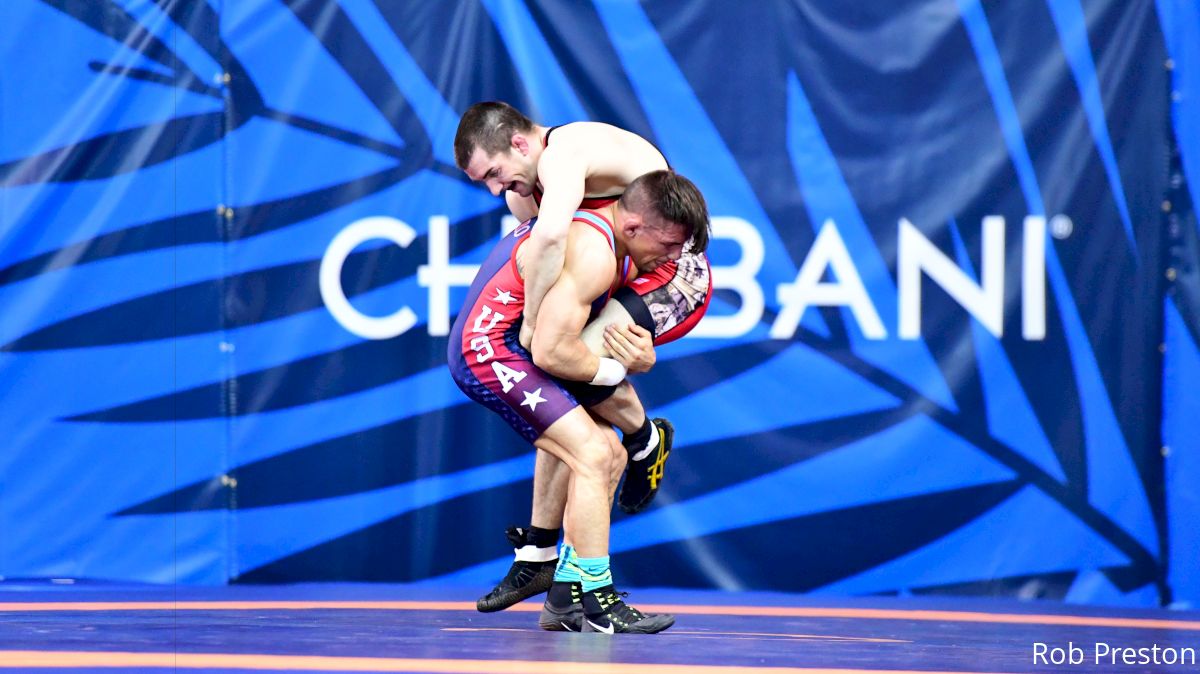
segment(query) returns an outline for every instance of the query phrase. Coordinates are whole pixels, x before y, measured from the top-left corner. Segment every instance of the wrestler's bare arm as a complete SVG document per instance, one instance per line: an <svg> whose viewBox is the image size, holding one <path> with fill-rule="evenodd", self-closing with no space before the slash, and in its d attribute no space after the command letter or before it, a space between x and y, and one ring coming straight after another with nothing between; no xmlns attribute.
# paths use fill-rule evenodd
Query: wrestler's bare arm
<svg viewBox="0 0 1200 674"><path fill-rule="evenodd" d="M598 357L614 357L626 367L631 374L648 372L657 361L653 345L653 335L636 324L626 309L618 302L609 302L598 317L587 324L582 333L581 338L590 351ZM522 223L537 215L537 203L530 197L524 197L508 191L506 199L510 212ZM635 279L638 273L636 267L632 267L627 280ZM518 263L518 269L524 273L523 258Z"/></svg>
<svg viewBox="0 0 1200 674"><path fill-rule="evenodd" d="M544 294L562 271L564 245L567 227L573 214L587 194L602 195L620 193L631 182L644 173L667 168L665 159L652 144L637 135L610 125L590 121L564 125L555 131L554 143L546 148L538 162L538 174L543 190L541 205L536 210L540 223L525 246L532 245L530 271L526 278L525 319L536 327L538 312ZM509 205L518 219L525 219L530 209L519 201L510 201ZM514 206L523 210L519 214Z"/></svg>
<svg viewBox="0 0 1200 674"><path fill-rule="evenodd" d="M567 236L573 215L584 197L584 189L587 167L582 158L553 152L548 147L539 161L539 176L545 191L538 213L538 223L523 247L525 254L525 321L536 330L540 307L544 297L563 270Z"/></svg>
<svg viewBox="0 0 1200 674"><path fill-rule="evenodd" d="M591 381L599 368L599 358L590 351L580 336L590 313L592 300L606 292L614 276L616 263L606 240L602 234L584 225L574 224L569 238L564 271L547 293L543 303L544 315L534 329L532 351L535 364L552 375L576 381Z"/></svg>

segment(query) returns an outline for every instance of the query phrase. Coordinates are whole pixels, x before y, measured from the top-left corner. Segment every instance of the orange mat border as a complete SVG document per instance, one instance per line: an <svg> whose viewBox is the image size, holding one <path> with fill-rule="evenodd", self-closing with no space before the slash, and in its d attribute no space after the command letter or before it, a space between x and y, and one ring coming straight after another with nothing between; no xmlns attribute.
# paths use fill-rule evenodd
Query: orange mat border
<svg viewBox="0 0 1200 674"><path fill-rule="evenodd" d="M935 610L807 607L649 604L639 607L644 611L682 615L714 615L803 618L831 618L983 623L996 624L1051 625L1200 631L1200 620L1185 620L1044 614L1015 614ZM412 601L181 601L177 602L0 602L0 612L39 612L178 611L357 610L393 610L476 611L473 602ZM540 610L540 603L527 602L511 607L510 611L535 612Z"/></svg>
<svg viewBox="0 0 1200 674"><path fill-rule="evenodd" d="M79 667L106 668L133 667L187 669L242 669L256 671L297 670L302 671L375 672L433 672L448 674L632 674L653 671L657 674L982 674L978 673L900 670L761 667L635 663L430 659L224 654L102 652L61 651L57 652L24 651L0 651L0 670L22 667L39 669Z"/></svg>

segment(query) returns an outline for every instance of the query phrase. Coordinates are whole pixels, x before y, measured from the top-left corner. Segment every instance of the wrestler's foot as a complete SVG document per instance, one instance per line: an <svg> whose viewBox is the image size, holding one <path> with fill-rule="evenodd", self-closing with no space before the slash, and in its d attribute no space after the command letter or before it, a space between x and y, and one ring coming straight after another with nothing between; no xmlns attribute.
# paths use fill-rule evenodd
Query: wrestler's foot
<svg viewBox="0 0 1200 674"><path fill-rule="evenodd" d="M514 561L504 579L486 595L477 601L477 610L481 612L493 612L506 609L525 599L547 591L551 586L557 564L557 558L546 561L536 562L518 560ZM515 547L519 548L525 545L525 533L523 529L513 527L505 531L508 539Z"/></svg>
<svg viewBox="0 0 1200 674"><path fill-rule="evenodd" d="M664 475L665 463L671 452L674 432L672 424L667 419L657 418L651 421L657 429L659 440L657 445L631 455L618 499L618 504L625 513L633 514L642 511L650 504L656 495Z"/></svg>
<svg viewBox="0 0 1200 674"><path fill-rule="evenodd" d="M583 594L582 602L584 611L583 632L600 632L609 634L626 633L651 634L661 632L674 624L674 616L667 614L646 615L625 603L611 584Z"/></svg>
<svg viewBox="0 0 1200 674"><path fill-rule="evenodd" d="M539 617L539 625L543 630L554 631L581 632L583 628L584 612L582 602L582 591L581 584L577 582L554 582L548 592L547 597Z"/></svg>

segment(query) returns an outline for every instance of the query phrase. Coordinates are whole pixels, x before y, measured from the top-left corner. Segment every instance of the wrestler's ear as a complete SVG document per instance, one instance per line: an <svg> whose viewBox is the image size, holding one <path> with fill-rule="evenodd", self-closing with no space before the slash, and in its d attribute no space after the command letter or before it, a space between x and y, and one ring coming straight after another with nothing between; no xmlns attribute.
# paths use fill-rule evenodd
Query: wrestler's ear
<svg viewBox="0 0 1200 674"><path fill-rule="evenodd" d="M529 143L527 138L521 133L514 133L511 140L511 146L523 156L529 156Z"/></svg>
<svg viewBox="0 0 1200 674"><path fill-rule="evenodd" d="M634 212L626 211L622 221L622 227L627 237L636 237L640 231L644 228L644 223L640 214Z"/></svg>

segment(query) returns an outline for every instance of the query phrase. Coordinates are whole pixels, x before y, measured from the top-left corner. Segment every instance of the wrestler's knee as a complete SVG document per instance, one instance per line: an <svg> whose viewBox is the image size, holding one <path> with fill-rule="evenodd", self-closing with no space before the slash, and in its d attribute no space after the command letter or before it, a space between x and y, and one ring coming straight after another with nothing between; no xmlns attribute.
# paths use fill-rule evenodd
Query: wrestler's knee
<svg viewBox="0 0 1200 674"><path fill-rule="evenodd" d="M589 434L586 440L574 448L575 468L578 477L589 479L607 481L611 470L612 450L608 440L598 428L593 433Z"/></svg>

